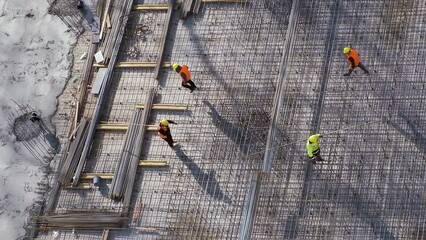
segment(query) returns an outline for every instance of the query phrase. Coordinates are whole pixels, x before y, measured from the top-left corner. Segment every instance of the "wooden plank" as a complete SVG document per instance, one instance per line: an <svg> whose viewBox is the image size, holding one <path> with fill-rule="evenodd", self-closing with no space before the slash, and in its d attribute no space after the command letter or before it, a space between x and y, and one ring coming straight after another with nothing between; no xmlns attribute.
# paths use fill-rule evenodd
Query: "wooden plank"
<svg viewBox="0 0 426 240"><path fill-rule="evenodd" d="M112 173L82 173L81 178L81 179L86 180L90 180L94 178L92 177L98 176L102 178L103 179L109 180L112 179L113 175Z"/></svg>
<svg viewBox="0 0 426 240"><path fill-rule="evenodd" d="M105 75L107 70L107 68L103 68L99 69L95 80L93 86L92 84L91 93L94 94L99 94L101 88L104 80L105 79Z"/></svg>
<svg viewBox="0 0 426 240"><path fill-rule="evenodd" d="M118 123L104 123L102 124L98 124L97 126L97 130L117 130L124 131L128 129L128 124ZM157 126L155 125L147 125L147 130L150 131L155 131L157 130Z"/></svg>
<svg viewBox="0 0 426 240"><path fill-rule="evenodd" d="M152 110L187 110L188 108L188 106L183 104L153 104ZM141 103L138 104L134 107L144 109L145 105Z"/></svg>
<svg viewBox="0 0 426 240"><path fill-rule="evenodd" d="M164 167L168 166L167 161L163 160L140 160L139 165L141 167Z"/></svg>
<svg viewBox="0 0 426 240"><path fill-rule="evenodd" d="M106 123L108 124L98 124L97 126L97 130L127 130L128 128L128 124L124 124L116 123L113 124L109 123L110 124Z"/></svg>
<svg viewBox="0 0 426 240"><path fill-rule="evenodd" d="M150 131L157 131L157 125L147 125L147 130Z"/></svg>
<svg viewBox="0 0 426 240"><path fill-rule="evenodd" d="M106 25L109 30L112 26L111 23L111 20L109 14L107 14L106 19Z"/></svg>
<svg viewBox="0 0 426 240"><path fill-rule="evenodd" d="M155 228L149 227L135 227L135 228L138 232L149 233L156 233L159 231Z"/></svg>
<svg viewBox="0 0 426 240"><path fill-rule="evenodd" d="M109 229L104 229L103 232L102 236L102 240L108 240L109 233Z"/></svg>
<svg viewBox="0 0 426 240"><path fill-rule="evenodd" d="M100 31L99 39L101 40L103 37L103 32L106 24L106 20L110 6L111 0L107 0L106 5L105 3L104 11L103 15L101 28Z"/></svg>
<svg viewBox="0 0 426 240"><path fill-rule="evenodd" d="M67 189L84 189L82 190L92 189L92 185L91 183L87 183L82 182L78 183L76 186L70 185L66 186Z"/></svg>
<svg viewBox="0 0 426 240"><path fill-rule="evenodd" d="M115 66L115 67L122 68L149 68L156 67L157 63L155 62L118 62ZM109 64L105 64L95 63L93 65L94 67L103 68L107 68ZM171 67L171 63L169 62L165 62L160 66L163 67Z"/></svg>
<svg viewBox="0 0 426 240"><path fill-rule="evenodd" d="M168 10L169 6L166 4L137 4L132 7L133 10Z"/></svg>

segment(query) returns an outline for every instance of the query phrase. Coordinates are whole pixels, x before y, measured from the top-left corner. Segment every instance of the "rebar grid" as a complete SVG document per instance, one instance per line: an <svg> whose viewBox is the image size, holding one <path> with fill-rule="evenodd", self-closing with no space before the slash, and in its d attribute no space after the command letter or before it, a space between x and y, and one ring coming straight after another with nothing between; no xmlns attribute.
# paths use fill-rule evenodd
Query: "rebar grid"
<svg viewBox="0 0 426 240"><path fill-rule="evenodd" d="M172 63L187 64L190 68L194 83L201 89L191 94L188 89L180 88L180 76L171 70L163 70L160 75L160 93L161 102L167 103L171 101L190 105L189 111L180 113L164 112L153 113L152 117L156 123L163 118L168 118L178 122L178 126L171 126L172 134L179 145L174 151L168 148L162 140L157 138L150 139L149 151L145 154L148 159L167 159L170 165L168 178L158 177L156 172L144 172L143 176L140 201L143 206L141 216L153 216L140 219L140 226L154 228L166 239L213 239L236 238L246 191L245 186L251 170L259 169L261 164L261 154L252 157L252 152L262 152L269 122L268 116L275 90L274 83L278 70L284 30L273 29L270 25L276 26L284 24L270 15L263 5L258 3L251 5L246 10L239 4L205 4L202 14L178 23L175 14L172 18L172 27L169 33L168 43L174 45L166 45L166 59L170 55ZM255 13L262 15L261 19L248 17ZM162 199L160 203L151 200ZM253 38L260 39L255 43ZM153 213L157 208L158 214ZM154 216L168 216L160 218Z"/></svg>
<svg viewBox="0 0 426 240"><path fill-rule="evenodd" d="M425 86L422 80L425 75L424 41L425 31L423 25L426 8L424 1L407 0L383 1L306 0L300 3L297 25L283 98L275 141L272 172L263 176L252 235L253 239L420 239L425 237L425 224L426 203L424 199L425 169L425 115L422 107L425 101ZM152 111L150 124L156 124L163 118L175 120L178 124L170 127L178 146L172 149L153 132L147 132L141 159L168 160L168 169L140 169L133 194L131 230L111 233L113 239L237 239L251 173L261 169L280 64L291 3L264 0L239 3L204 3L198 15L179 22L177 11L173 14L165 47L164 61L189 65L194 82L200 89L191 93L180 85L180 77L171 69L160 69L158 94L153 102L187 104L188 111ZM109 103L102 120L126 123L135 100L143 101L145 90L153 84L150 70L116 70ZM105 133L90 155L97 163L88 161L85 170L109 171L109 162L115 162L114 152L122 143L108 138L115 134ZM363 62L370 71L370 77L356 69L349 78L341 76L347 69L341 49L350 44L359 50ZM116 209L114 203L103 200L98 193L81 197L68 190L61 204L69 206L107 206ZM309 166L304 148L307 136L317 132L322 133L321 150L326 162ZM156 43L135 33L126 39L125 50L135 47L155 56ZM147 16L151 16L161 25L164 12L150 12L138 18L138 25ZM123 56L119 59L145 61L147 55Z"/></svg>
<svg viewBox="0 0 426 240"><path fill-rule="evenodd" d="M426 168L422 162L424 150L421 145L424 141L424 131L418 124L426 120L418 110L425 92L422 82L411 80L421 78L425 73L416 66L424 64L424 59L415 57L424 44L418 41L424 31L421 27L423 7L417 1L394 1L390 3L382 1L355 2L349 1L305 1L300 9L301 17L298 24L307 26L299 28L290 68L292 72L287 90L286 103L281 110L283 117L282 129L290 139L289 143L277 143L277 157L273 166L274 172L263 182L267 187L262 188L256 223L253 235L257 238L272 239L279 237L301 239L310 238L343 239L420 239L423 235L423 221L416 212L425 212L426 203L419 196L419 188L424 182L424 176L413 176L413 170ZM311 134L315 124L325 137L321 145L326 164L307 167L305 162L304 141ZM358 70L348 78L343 77L346 66L341 50L344 46L351 44L359 50L363 61L373 74L367 77ZM315 109L321 95L321 89L325 90L321 109ZM329 73L325 72L327 54L331 54ZM325 86L318 80L326 73ZM332 52L324 52L330 43ZM333 18L337 20L333 30ZM419 47L413 49L411 45Z"/></svg>

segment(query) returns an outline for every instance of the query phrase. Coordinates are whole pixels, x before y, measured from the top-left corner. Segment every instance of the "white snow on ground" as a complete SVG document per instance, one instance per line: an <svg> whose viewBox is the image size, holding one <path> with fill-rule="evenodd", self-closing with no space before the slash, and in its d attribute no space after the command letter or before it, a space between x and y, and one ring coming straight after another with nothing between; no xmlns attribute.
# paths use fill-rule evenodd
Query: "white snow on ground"
<svg viewBox="0 0 426 240"><path fill-rule="evenodd" d="M62 91L68 76L70 62L68 55L71 46L75 40L75 35L67 31L67 26L58 18L48 14L48 4L46 0L0 0L0 121L0 234L0 239L5 240L22 238L25 232L23 228L28 217L25 209L32 205L38 196L34 192L38 182L42 179L41 163L30 154L28 150L11 135L7 120L11 112L16 110L16 105L11 99L22 105L28 105L40 112L43 120L47 121L54 114L56 106L56 98Z"/></svg>

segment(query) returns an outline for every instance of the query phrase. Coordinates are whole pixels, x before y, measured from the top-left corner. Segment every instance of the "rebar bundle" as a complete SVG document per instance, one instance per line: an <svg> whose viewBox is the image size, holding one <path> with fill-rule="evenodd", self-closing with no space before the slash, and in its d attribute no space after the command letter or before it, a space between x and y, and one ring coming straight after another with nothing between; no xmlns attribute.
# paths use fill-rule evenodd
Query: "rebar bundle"
<svg viewBox="0 0 426 240"><path fill-rule="evenodd" d="M87 135L88 131L88 126L90 122L86 118L82 118L79 125L78 124L78 129L74 140L70 140L71 142L69 150L66 154L66 158L60 170L59 177L59 182L64 186L68 185L70 184L82 152Z"/></svg>
<svg viewBox="0 0 426 240"><path fill-rule="evenodd" d="M117 228L122 228L123 224L127 218L122 216L118 213L100 212L91 212L83 212L69 213L50 215L42 217L42 221L46 223L46 227L58 228L83 229L94 229Z"/></svg>
<svg viewBox="0 0 426 240"><path fill-rule="evenodd" d="M182 87L179 74L169 68L162 67L158 73L149 68L114 68L113 79L102 118L107 122L130 123L127 132L98 132L92 150L93 161L87 161L86 171L115 173L112 194L125 200L119 206L125 215L132 207L132 202L137 202L134 226L151 230L164 239L279 239L423 239L426 231L424 220L426 205L424 199L425 171L426 117L424 113L426 64L424 16L426 12L423 2L416 0L380 0L362 1L340 0L305 0L291 8L293 1L271 0L241 1L203 1L197 14L181 20L178 10L171 13L163 11L167 0L147 0L138 6L127 26L130 33L138 28L140 33L126 36L117 57L122 61L151 62L157 58L163 61L188 65L194 82L200 88L191 93ZM134 111L135 103L147 98L145 108L150 106L147 93L152 86L158 89L156 103L187 104L188 111L154 111L147 124L153 124L164 118L172 119L178 123L172 130L176 146L171 150L154 132L147 132L142 144L137 127L144 117ZM67 208L94 205L109 209L113 204L94 191L88 196L79 196L72 192L60 193L67 199L60 203ZM363 63L371 71L369 76L357 69L348 77L342 75L348 68L342 48L349 45L358 49ZM324 134L319 144L324 161L313 166L306 154L305 145L307 138L314 133ZM138 176L136 163L140 159L168 161L169 169L146 169ZM132 234L117 233L118 238L147 239L149 233ZM168 28L163 57L157 56L163 46L164 28ZM97 99L90 98L87 109L93 108ZM155 4L162 4L161 10L155 10Z"/></svg>
<svg viewBox="0 0 426 240"><path fill-rule="evenodd" d="M127 129L122 149L119 157L109 193L110 197L120 199L124 197L125 202L123 207L128 207L133 188L133 184L137 168L139 163L143 137L145 132L146 125L151 107L154 94L154 90L153 88L149 91L145 109L135 110L132 115L128 130Z"/></svg>

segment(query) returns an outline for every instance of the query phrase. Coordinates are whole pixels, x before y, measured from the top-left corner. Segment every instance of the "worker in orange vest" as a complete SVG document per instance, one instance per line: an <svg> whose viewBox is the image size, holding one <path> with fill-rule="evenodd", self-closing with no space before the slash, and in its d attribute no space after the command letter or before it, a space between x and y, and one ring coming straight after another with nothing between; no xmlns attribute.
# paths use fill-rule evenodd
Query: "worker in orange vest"
<svg viewBox="0 0 426 240"><path fill-rule="evenodd" d="M179 64L173 64L172 67L176 72L180 74L182 81L182 86L191 90L190 92L192 93L197 87L196 86L191 79L190 71L189 70L188 66L184 65L180 66Z"/></svg>
<svg viewBox="0 0 426 240"><path fill-rule="evenodd" d="M161 120L158 127L157 128L158 134L163 140L167 142L170 147L174 147L173 144L174 143L169 126L169 124L176 124L177 126L177 123L171 120L166 119L162 119L164 120Z"/></svg>
<svg viewBox="0 0 426 240"><path fill-rule="evenodd" d="M344 53L349 64L349 68L347 73L343 74L343 76L349 76L356 67L360 67L368 76L369 72L366 68L361 62L361 60L359 54L357 50L351 47L346 47L343 49L343 53Z"/></svg>

